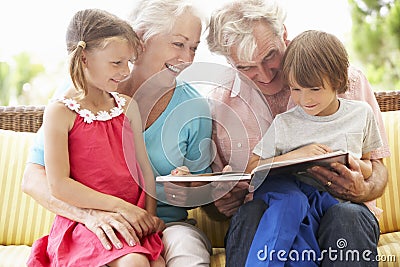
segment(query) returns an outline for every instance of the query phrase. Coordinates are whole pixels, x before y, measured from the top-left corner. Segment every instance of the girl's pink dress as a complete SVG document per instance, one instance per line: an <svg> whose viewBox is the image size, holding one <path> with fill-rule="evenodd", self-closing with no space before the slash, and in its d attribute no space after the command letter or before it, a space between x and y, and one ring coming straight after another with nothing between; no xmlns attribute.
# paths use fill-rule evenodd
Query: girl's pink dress
<svg viewBox="0 0 400 267"><path fill-rule="evenodd" d="M79 105L74 100L68 99L60 100L68 107L78 113L68 137L71 177L83 184L103 193L113 195L144 209L145 205L145 193L142 187L144 181L141 170L136 158L132 129L127 118L124 114L122 108L125 104L125 99L112 92L118 106L107 112L100 112L96 115L87 110L80 110ZM124 255L131 253L140 253L146 255L150 261L158 258L163 249L161 233L156 233L142 238L140 243L132 247L128 246L124 239L118 233L117 235L123 243L123 248L106 250L95 235L82 224L60 216L56 216L49 235L38 239L33 245L31 254L28 261L28 266L55 266L59 267L66 266L102 266Z"/></svg>

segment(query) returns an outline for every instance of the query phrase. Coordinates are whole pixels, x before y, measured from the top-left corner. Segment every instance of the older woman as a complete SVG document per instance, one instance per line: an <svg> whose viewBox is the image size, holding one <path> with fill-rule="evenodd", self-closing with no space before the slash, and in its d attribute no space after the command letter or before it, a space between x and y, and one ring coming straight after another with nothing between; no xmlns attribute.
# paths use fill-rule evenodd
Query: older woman
<svg viewBox="0 0 400 267"><path fill-rule="evenodd" d="M194 7L183 0L143 0L138 3L130 18L131 24L143 43L143 50L134 63L130 77L119 84L118 91L134 97L139 105L144 124L144 136L147 150L155 175L166 175L178 166L185 165L199 173L209 171L210 160L210 143L201 141L211 139L211 120L207 103L193 87L176 79L177 75L192 63L199 43L202 26L200 16ZM129 244L132 238L130 223L119 214L105 211L84 210L69 205L51 197L47 185L43 157L43 144L37 142L32 150L30 161L24 175L23 190L34 198L41 204L53 212L84 224L99 238L105 248L111 249L111 242L117 249L121 244L116 234L118 232ZM163 233L163 241L165 246L164 257L168 266L210 266L210 243L203 233L194 226L186 222L187 212L185 208L168 205L162 186L157 185L157 214L167 225Z"/></svg>

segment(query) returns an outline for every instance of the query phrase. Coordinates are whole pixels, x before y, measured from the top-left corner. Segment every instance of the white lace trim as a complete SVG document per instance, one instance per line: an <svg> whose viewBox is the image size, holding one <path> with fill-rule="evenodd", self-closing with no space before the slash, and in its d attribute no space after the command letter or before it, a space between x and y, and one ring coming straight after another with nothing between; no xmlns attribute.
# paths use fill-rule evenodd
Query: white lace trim
<svg viewBox="0 0 400 267"><path fill-rule="evenodd" d="M96 120L99 121L106 121L118 116L123 113L123 109L122 108L126 103L126 99L122 97L119 96L118 93L114 92L110 92L110 93L114 98L116 102L117 106L118 107L113 107L109 112L105 111L101 111L97 112L97 115L94 115L90 110L86 109L80 109L80 104L78 103L74 100L69 98L69 99L62 97L57 100L61 101L67 107L71 110L77 112L84 120L84 122L89 124Z"/></svg>

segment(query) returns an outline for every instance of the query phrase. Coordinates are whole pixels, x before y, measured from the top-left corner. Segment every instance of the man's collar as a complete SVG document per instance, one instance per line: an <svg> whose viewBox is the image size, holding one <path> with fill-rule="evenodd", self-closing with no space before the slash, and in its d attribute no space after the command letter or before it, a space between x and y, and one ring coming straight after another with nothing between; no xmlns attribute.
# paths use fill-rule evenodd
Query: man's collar
<svg viewBox="0 0 400 267"><path fill-rule="evenodd" d="M241 80L239 76L238 72L235 73L235 78L234 78L230 97L235 97L239 95L242 81Z"/></svg>

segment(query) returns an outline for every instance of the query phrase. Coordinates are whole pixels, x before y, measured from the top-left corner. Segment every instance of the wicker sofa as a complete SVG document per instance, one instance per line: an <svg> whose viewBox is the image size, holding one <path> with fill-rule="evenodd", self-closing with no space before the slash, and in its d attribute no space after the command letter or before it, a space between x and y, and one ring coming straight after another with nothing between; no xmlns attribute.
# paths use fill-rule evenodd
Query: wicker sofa
<svg viewBox="0 0 400 267"><path fill-rule="evenodd" d="M1 213L0 222L0 267L24 266L34 240L48 233L54 215L43 208L27 195L22 193L20 185L27 156L30 147L35 137L35 133L41 124L44 106L20 106L16 107L0 107L0 209ZM379 266L400 266L400 140L400 91L394 92L377 92L376 97L383 113L384 121L391 148L392 156L384 160L389 172L389 183L383 196L378 200L378 204L384 211L380 224L382 234L379 243L379 253L382 258ZM198 221L198 225L209 237L213 245L212 267L225 266L224 241L224 236L228 227L228 221L220 222L211 220L201 209L197 208L189 212Z"/></svg>

